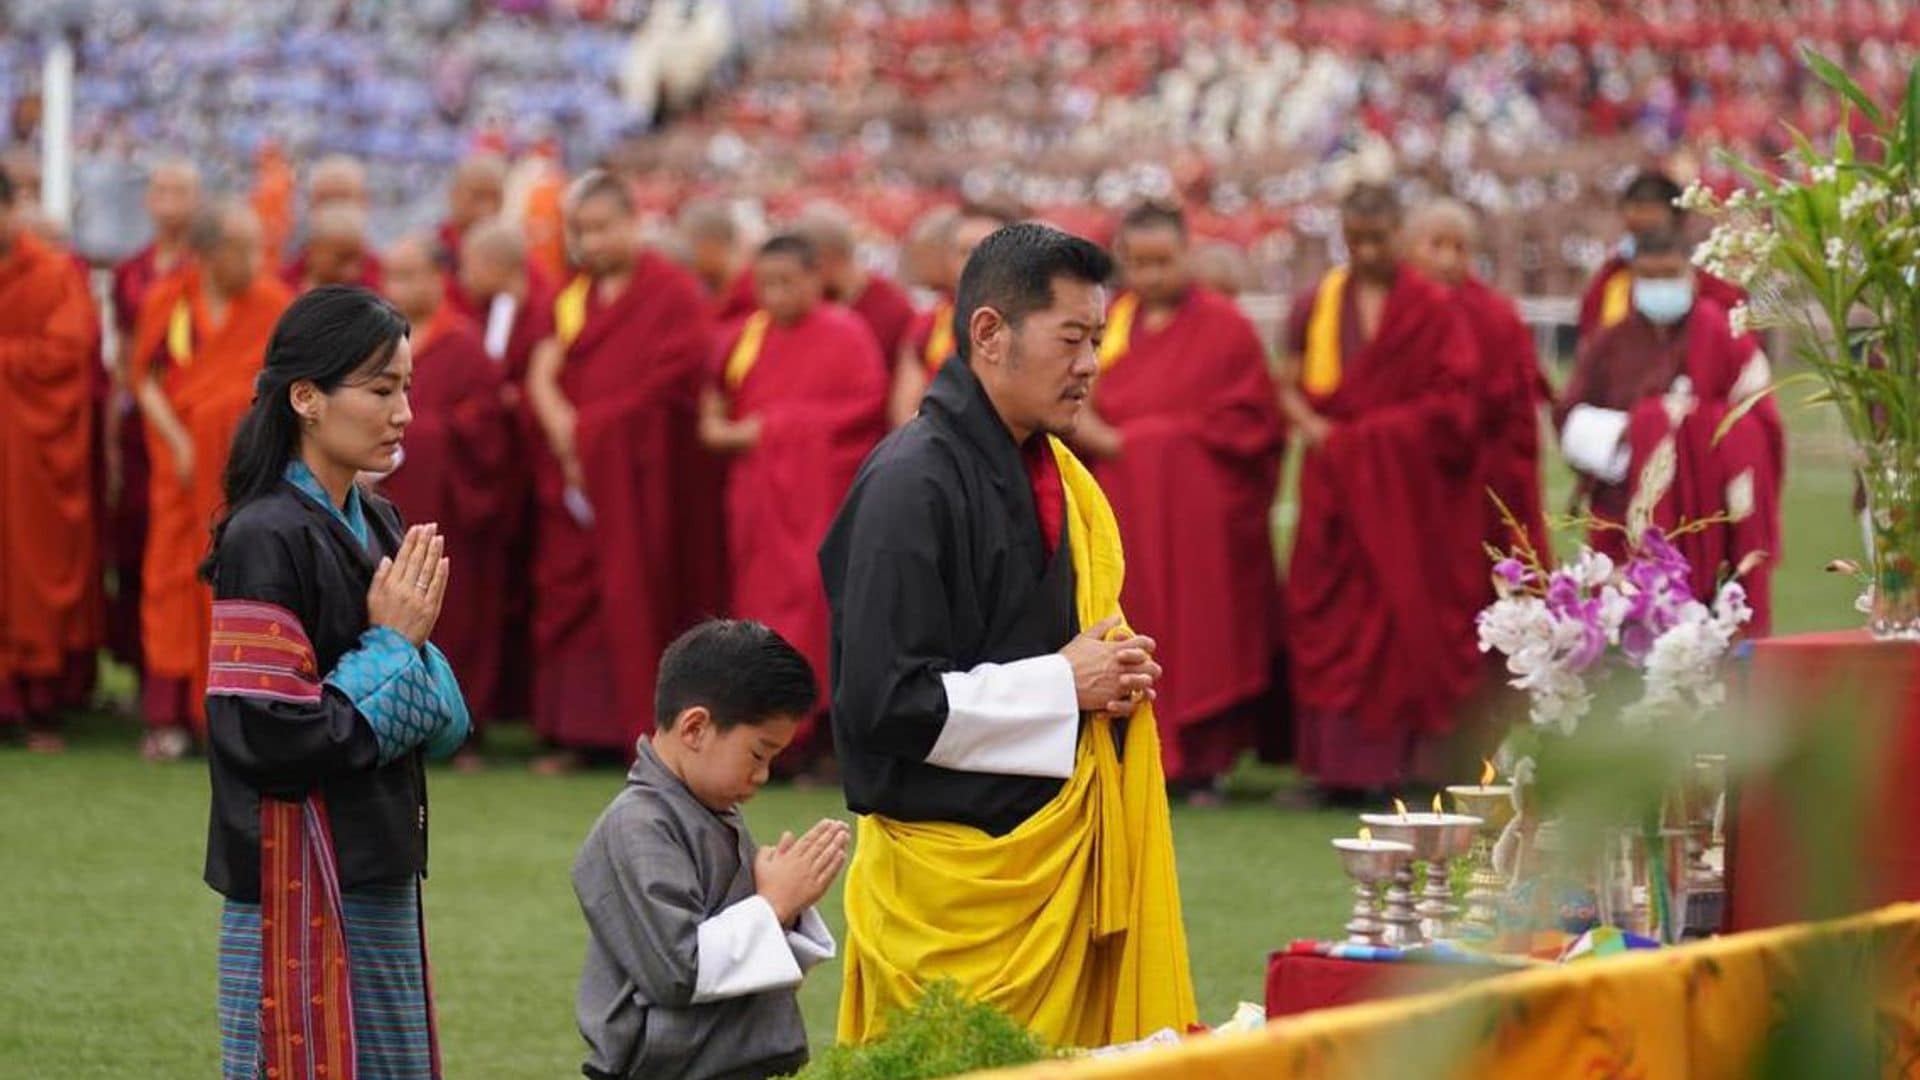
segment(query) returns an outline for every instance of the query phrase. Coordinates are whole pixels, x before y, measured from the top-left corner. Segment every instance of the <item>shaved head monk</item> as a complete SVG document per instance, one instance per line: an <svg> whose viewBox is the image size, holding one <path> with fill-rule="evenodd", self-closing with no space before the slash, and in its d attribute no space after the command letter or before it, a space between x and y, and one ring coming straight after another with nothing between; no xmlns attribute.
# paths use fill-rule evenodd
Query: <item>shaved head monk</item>
<svg viewBox="0 0 1920 1080"><path fill-rule="evenodd" d="M371 204L364 167L356 158L338 154L325 156L315 164L309 177L306 229L308 238L298 253L281 270L282 281L296 292L326 284L350 284L378 291L380 286L380 264L368 241L366 216Z"/></svg>
<svg viewBox="0 0 1920 1080"><path fill-rule="evenodd" d="M192 262L151 289L136 324L128 377L147 423L151 474L149 528L143 572L142 626L148 669L142 704L150 728L174 733L168 749L184 749L176 733L202 729L211 593L196 576L222 496L221 480L234 427L249 405L273 325L292 297L288 289L262 270L258 220L243 203L223 202L198 212L186 234Z"/></svg>
<svg viewBox="0 0 1920 1080"><path fill-rule="evenodd" d="M1165 771L1172 788L1199 803L1219 801L1215 786L1243 752L1259 745L1261 727L1280 718L1255 711L1268 696L1280 644L1274 616L1280 597L1269 524L1285 441L1274 384L1257 331L1234 303L1198 284L1184 216L1176 209L1147 203L1132 210L1121 221L1115 248L1126 285L1110 305L1100 353L1102 374L1073 438L1111 499L1131 558L1125 604L1131 616L1161 635L1166 673L1156 705Z"/></svg>
<svg viewBox="0 0 1920 1080"><path fill-rule="evenodd" d="M158 281L180 270L191 257L186 234L203 201L199 168L187 159L170 158L157 162L149 173L144 205L153 229L150 243L113 269L112 313L119 340L118 355L113 358L115 383L114 404L103 411L106 464L104 558L113 567L116 590L109 600L106 613L107 641L116 658L139 671L144 670L139 613L150 482L145 427L140 410L119 404L130 399L127 377L138 316L147 295Z"/></svg>
<svg viewBox="0 0 1920 1080"><path fill-rule="evenodd" d="M447 191L447 214L438 228L439 249L447 260L446 269L453 274L468 231L500 216L504 210L508 167L504 158L492 153L478 153L462 159L449 177ZM484 318L485 312L454 275L448 281L448 299L465 315L476 320Z"/></svg>
<svg viewBox="0 0 1920 1080"><path fill-rule="evenodd" d="M1446 291L1402 262L1401 208L1391 188L1360 183L1340 205L1347 259L1297 299L1288 321L1281 404L1303 445L1299 523L1286 590L1288 661L1293 680L1298 763L1324 798L1368 798L1443 770L1455 708L1479 671L1472 622L1459 619L1454 585L1469 560L1485 574L1485 557L1464 529L1439 528L1481 496L1468 486L1475 459L1469 386L1477 356L1471 331Z"/></svg>
<svg viewBox="0 0 1920 1080"><path fill-rule="evenodd" d="M22 224L23 201L11 178L0 172L0 508L0 695L0 733L27 726L30 749L53 752L63 745L51 725L75 657L88 658L97 646L96 525L92 494L94 370L99 325L86 283L66 253L34 235Z"/></svg>
<svg viewBox="0 0 1920 1080"><path fill-rule="evenodd" d="M889 277L861 266L853 220L841 206L826 201L810 204L794 222L794 231L809 242L817 259L827 299L848 307L868 325L881 351L884 377L891 369L891 360L899 354L916 314L905 291Z"/></svg>
<svg viewBox="0 0 1920 1080"><path fill-rule="evenodd" d="M815 555L861 461L885 432L886 377L878 348L867 325L847 308L824 301L825 279L812 242L799 234L781 234L764 243L752 264L759 308L723 342L703 405L701 438L709 448L732 459L727 479L726 517L732 616L765 622L805 654L823 687L828 673L829 614ZM830 753L829 738L817 725L827 706L824 698L796 733L783 759L785 768L804 772Z"/></svg>
<svg viewBox="0 0 1920 1080"><path fill-rule="evenodd" d="M960 208L947 226L938 235L944 239L944 260L937 247L929 255L940 277L936 287L937 298L933 307L916 319L899 354L895 358L893 383L890 391L889 420L897 428L915 415L922 397L938 371L955 352L958 328L954 322L953 291L973 249L988 235L1015 220L1014 215L999 206L971 202Z"/></svg>
<svg viewBox="0 0 1920 1080"><path fill-rule="evenodd" d="M527 382L528 399L543 438L535 460L536 536L533 715L538 732L558 751L538 763L545 772L576 766L587 753L629 754L637 736L651 729L654 672L665 644L721 603L717 551L721 544L719 463L697 441L698 402L715 345L712 327L692 276L637 244L634 200L624 182L597 170L578 179L566 198L569 241L580 271L559 293L547 314L549 330L535 351Z"/></svg>
<svg viewBox="0 0 1920 1080"><path fill-rule="evenodd" d="M750 262L743 248L745 238L733 209L725 200L717 198L697 198L685 203L676 219L678 239L690 270L707 292L711 315L717 325L724 325L745 317L754 310L757 302L753 288Z"/></svg>
<svg viewBox="0 0 1920 1080"><path fill-rule="evenodd" d="M499 677L504 667L507 534L500 527L516 488L500 481L514 449L502 367L487 356L475 326L445 300L447 279L435 239L414 234L388 247L384 263L386 296L410 323L413 369L409 399L412 411L399 465L381 481L381 487L409 522L438 522L448 556L460 569L464 587L449 591L435 637L459 680L478 739L486 723L499 715Z"/></svg>

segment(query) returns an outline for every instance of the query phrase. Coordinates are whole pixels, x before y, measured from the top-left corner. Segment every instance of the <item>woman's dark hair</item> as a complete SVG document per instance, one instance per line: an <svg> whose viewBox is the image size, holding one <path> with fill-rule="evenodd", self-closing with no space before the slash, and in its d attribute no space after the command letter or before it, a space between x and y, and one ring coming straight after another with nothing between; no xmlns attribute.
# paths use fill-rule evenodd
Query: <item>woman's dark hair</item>
<svg viewBox="0 0 1920 1080"><path fill-rule="evenodd" d="M224 508L213 528L211 550L201 569L202 578L212 582L221 539L231 517L247 504L275 490L299 446L300 424L288 392L295 382L307 380L329 394L359 371L377 372L385 366L400 340L411 332L406 318L388 302L364 288L334 285L315 288L298 297L279 318L269 341L251 406L236 429L224 474Z"/></svg>

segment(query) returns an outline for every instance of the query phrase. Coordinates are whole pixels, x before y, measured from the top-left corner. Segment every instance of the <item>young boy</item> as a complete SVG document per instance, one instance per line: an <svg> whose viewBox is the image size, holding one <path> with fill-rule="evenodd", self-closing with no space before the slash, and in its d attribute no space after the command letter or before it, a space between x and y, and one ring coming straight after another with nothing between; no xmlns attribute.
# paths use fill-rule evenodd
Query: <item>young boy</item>
<svg viewBox="0 0 1920 1080"><path fill-rule="evenodd" d="M768 779L769 765L814 706L817 686L807 661L777 634L755 621L710 621L692 629L668 648L659 667L656 695L656 733L640 741L627 784L596 823L572 869L573 886L591 932L577 1004L578 1024L591 1049L582 1073L591 1078L729 1080L787 1075L807 1062L806 1036L795 992L805 970L835 955L835 941L813 908L846 862L850 831L842 821L823 820L798 839L786 833L774 847L756 848L737 809Z"/></svg>

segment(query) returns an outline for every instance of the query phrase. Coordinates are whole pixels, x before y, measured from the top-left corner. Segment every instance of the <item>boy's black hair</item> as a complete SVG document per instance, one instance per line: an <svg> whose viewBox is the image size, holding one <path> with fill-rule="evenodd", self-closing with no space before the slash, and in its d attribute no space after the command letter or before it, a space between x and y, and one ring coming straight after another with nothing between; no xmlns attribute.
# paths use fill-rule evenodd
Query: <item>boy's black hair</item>
<svg viewBox="0 0 1920 1080"><path fill-rule="evenodd" d="M1633 176L1622 191L1620 199L1621 204L1659 204L1669 209L1677 219L1683 213L1673 204L1684 194L1680 184L1667 174L1657 170L1643 170Z"/></svg>
<svg viewBox="0 0 1920 1080"><path fill-rule="evenodd" d="M693 707L707 707L718 730L725 731L740 725L758 725L777 718L800 718L814 710L818 696L817 681L806 659L787 641L761 622L717 619L701 623L680 636L663 654L657 677L655 704L657 730L668 731L682 712Z"/></svg>

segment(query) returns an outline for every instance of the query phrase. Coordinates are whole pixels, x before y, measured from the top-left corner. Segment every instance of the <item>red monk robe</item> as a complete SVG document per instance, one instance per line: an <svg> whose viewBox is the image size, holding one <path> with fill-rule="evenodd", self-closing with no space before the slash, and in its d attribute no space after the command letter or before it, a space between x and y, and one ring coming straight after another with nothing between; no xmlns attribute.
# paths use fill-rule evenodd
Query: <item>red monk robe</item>
<svg viewBox="0 0 1920 1080"><path fill-rule="evenodd" d="M309 252L304 247L280 269L281 282L296 294L309 288ZM360 256L360 271L357 279L349 283L379 293L382 286L381 263L375 252L367 251Z"/></svg>
<svg viewBox="0 0 1920 1080"><path fill-rule="evenodd" d="M1583 342L1597 332L1611 327L1624 320L1631 311L1632 273L1627 260L1616 254L1609 257L1596 272L1582 296L1577 325L1577 340ZM1697 293L1728 311L1746 301L1746 293L1740 287L1696 267L1694 274Z"/></svg>
<svg viewBox="0 0 1920 1080"><path fill-rule="evenodd" d="M1541 408L1551 401L1550 389L1539 366L1533 333L1521 319L1512 301L1470 274L1453 291L1476 342L1479 362L1473 382L1478 415L1475 426L1480 455L1474 474L1478 487L1476 496L1484 508L1481 541L1503 551L1512 548L1516 541L1487 490L1500 499L1525 530L1525 538L1545 560L1550 552L1539 470ZM1494 599L1490 577L1484 566L1472 567L1471 614Z"/></svg>
<svg viewBox="0 0 1920 1080"><path fill-rule="evenodd" d="M1476 457L1470 380L1477 363L1472 334L1444 290L1406 267L1400 268L1371 341L1364 340L1352 284L1341 288L1338 306L1316 302L1341 270L1296 302L1289 323L1289 349L1303 357L1303 388L1312 407L1334 426L1328 440L1304 453L1300 477L1300 514L1287 584L1287 648L1295 698L1298 764L1324 789L1386 789L1437 770L1455 708L1479 672L1472 624L1459 619L1457 585L1467 560L1484 569L1487 561L1477 545L1479 514L1462 515L1462 507L1479 505L1468 487Z"/></svg>
<svg viewBox="0 0 1920 1080"><path fill-rule="evenodd" d="M402 462L380 485L408 522L437 522L459 580L447 593L433 640L449 658L476 726L499 715L499 675L507 660L504 654L508 570L506 536L498 528L513 490L499 481L513 451L512 418L502 394L504 379L500 366L488 357L472 324L444 302L429 323L413 330L412 421L406 432Z"/></svg>
<svg viewBox="0 0 1920 1080"><path fill-rule="evenodd" d="M887 380L874 337L859 317L840 305L820 304L793 325L781 325L759 311L725 344L720 382L732 419L760 418L759 443L731 459L725 486L731 615L764 622L792 643L811 663L822 691L820 711L827 705L830 614L816 554L862 462L886 431ZM797 761L829 749L810 717L788 748Z"/></svg>
<svg viewBox="0 0 1920 1080"><path fill-rule="evenodd" d="M1115 510L1128 558L1123 606L1133 624L1156 636L1165 673L1156 703L1166 775L1171 783L1204 782L1227 772L1242 751L1257 746L1260 718L1245 707L1269 691L1282 632L1274 617L1280 598L1269 522L1286 438L1263 348L1251 323L1230 300L1194 286L1165 325L1149 329L1135 294L1122 294L1111 307L1092 406L1100 418L1119 430L1124 446L1119 457L1096 462L1093 469Z"/></svg>
<svg viewBox="0 0 1920 1080"><path fill-rule="evenodd" d="M912 347L912 354L922 365L929 380L935 375L956 350L953 322L954 308L952 298L942 293L930 309L916 316L908 334L908 340Z"/></svg>
<svg viewBox="0 0 1920 1080"><path fill-rule="evenodd" d="M889 371L914 325L916 312L906 292L896 283L883 275L867 274L865 287L847 306L866 323L878 345L884 371Z"/></svg>
<svg viewBox="0 0 1920 1080"><path fill-rule="evenodd" d="M1730 409L1766 387L1770 377L1766 360L1751 336L1734 337L1721 306L1701 296L1676 331L1663 335L1638 312L1584 345L1560 405L1561 416L1578 403L1629 413L1626 440L1631 452L1625 483L1587 483L1592 514L1606 521L1628 523L1635 502L1650 501L1651 523L1666 528L1723 514L1732 520L1674 540L1692 567L1691 588L1697 598L1710 601L1719 583L1750 555L1765 556L1743 579L1754 614L1746 633L1765 637L1771 626L1771 574L1781 555L1780 499L1785 467L1784 431L1775 401L1764 399L1716 441L1713 434ZM1595 530L1588 542L1616 557L1625 555L1625 535L1615 530ZM1689 395L1675 393L1675 379L1686 377ZM1641 493L1641 483L1653 483L1657 490ZM1647 466L1656 456L1664 459L1650 471Z"/></svg>
<svg viewBox="0 0 1920 1080"><path fill-rule="evenodd" d="M144 557L150 490L150 470L144 420L137 406L129 397L119 415L102 417L102 422L116 425L120 478L117 500L109 499L101 509L102 559L113 570L116 588L106 608L106 645L118 661L140 670L144 665L140 641L141 568ZM150 245L113 268L111 297L114 324L121 341L130 347L144 298L161 278L180 269L178 263L164 269L158 264L156 248Z"/></svg>
<svg viewBox="0 0 1920 1080"><path fill-rule="evenodd" d="M678 633L720 610L724 586L720 463L697 444L697 403L713 348L712 329L695 279L652 252L639 255L630 283L621 296L604 303L593 289L568 285L545 317L567 349L559 387L577 412L576 448L584 475L584 498L569 499L560 464L541 439L535 452L534 719L539 734L563 748L630 751L637 737L652 730L654 681L659 655ZM570 306L584 301L584 319L570 333Z"/></svg>
<svg viewBox="0 0 1920 1080"><path fill-rule="evenodd" d="M143 570L142 629L148 677L143 688L143 712L155 728L204 726L203 700L211 623L211 591L196 575L207 552L210 528L224 502L222 478L234 430L254 397L254 386L274 324L292 299L288 288L264 273L230 301L223 322L215 326L198 269L191 267L162 281L151 290L137 322L129 374L130 385L139 386L151 372L159 372L164 395L191 438L194 456L191 482L183 482L176 471L173 450L149 424L147 449L152 463L149 526Z"/></svg>
<svg viewBox="0 0 1920 1080"><path fill-rule="evenodd" d="M64 706L72 659L98 646L97 536L91 478L95 456L93 414L98 321L85 281L65 253L22 229L14 235L11 249L0 261L0 724L17 723Z"/></svg>
<svg viewBox="0 0 1920 1080"><path fill-rule="evenodd" d="M708 301L713 323L716 327L726 328L745 319L758 309L758 302L751 268L739 271L725 291L712 295Z"/></svg>
<svg viewBox="0 0 1920 1080"><path fill-rule="evenodd" d="M534 510L532 462L544 439L522 392L534 349L551 330L556 291L539 265L529 260L527 296L512 309L511 320L497 341L489 340L489 355L500 365L510 395L513 450L500 475L500 484L508 493L507 508L497 527L506 538L508 567L517 568L505 579L504 657L531 656L532 575L524 569L534 561ZM530 665L523 662L509 664L499 675L497 706L501 716L525 716L531 712L532 684ZM484 332L491 314L491 301L478 322Z"/></svg>

